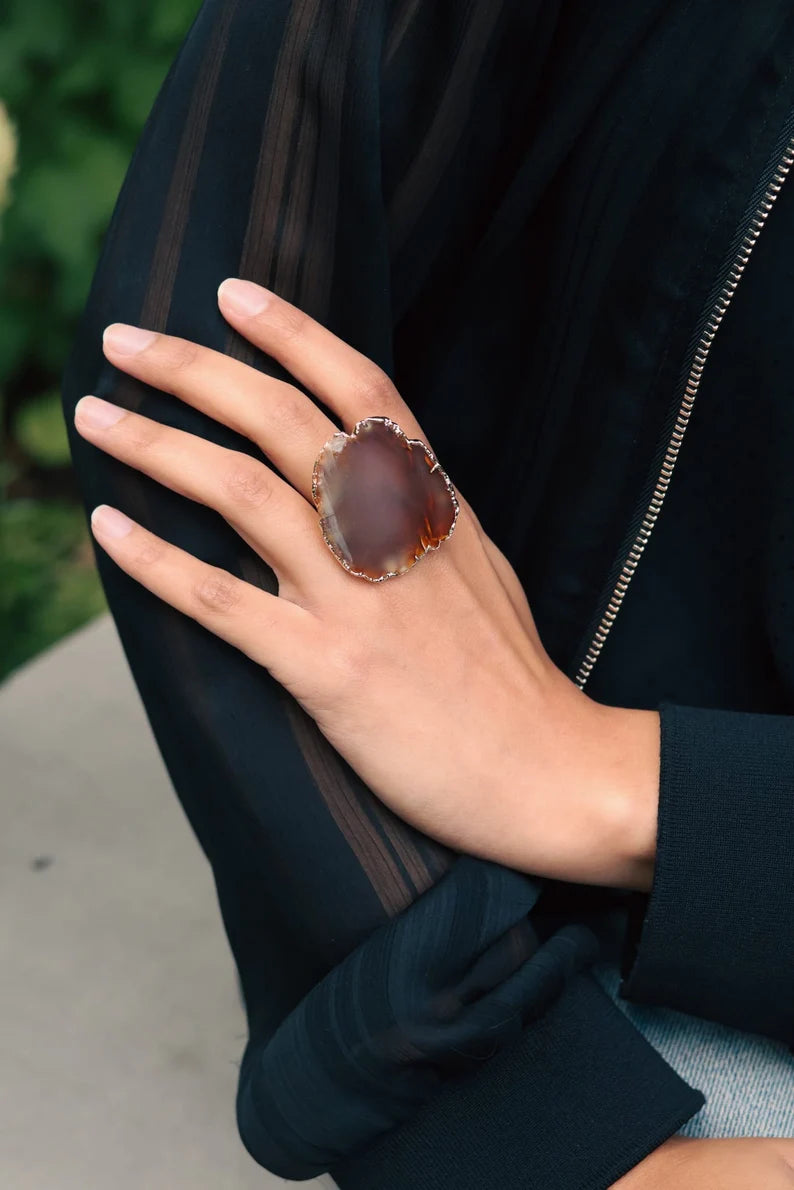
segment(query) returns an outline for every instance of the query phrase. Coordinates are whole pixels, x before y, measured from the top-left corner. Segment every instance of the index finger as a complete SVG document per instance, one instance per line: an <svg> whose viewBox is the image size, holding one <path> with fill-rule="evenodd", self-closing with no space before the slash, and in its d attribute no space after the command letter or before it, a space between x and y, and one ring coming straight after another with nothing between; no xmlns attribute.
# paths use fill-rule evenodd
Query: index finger
<svg viewBox="0 0 794 1190"><path fill-rule="evenodd" d="M218 288L219 307L224 316L245 338L282 364L294 377L340 417L345 429L350 431L358 420L373 416L385 416L398 423L410 438L418 438L430 446L418 422L386 373L371 360L298 308L256 283L238 278L227 278Z"/></svg>

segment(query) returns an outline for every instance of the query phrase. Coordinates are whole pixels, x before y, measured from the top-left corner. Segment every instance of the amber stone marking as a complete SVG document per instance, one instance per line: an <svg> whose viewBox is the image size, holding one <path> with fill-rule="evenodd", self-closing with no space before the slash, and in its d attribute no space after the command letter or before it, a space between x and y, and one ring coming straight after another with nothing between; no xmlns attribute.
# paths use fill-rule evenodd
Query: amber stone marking
<svg viewBox="0 0 794 1190"><path fill-rule="evenodd" d="M311 490L326 543L343 566L352 573L374 582L406 572L429 550L435 549L452 534L459 508L453 486L433 455L422 441L409 439L398 425L387 418L372 417L358 422L351 434L338 432L326 443L316 459Z"/></svg>

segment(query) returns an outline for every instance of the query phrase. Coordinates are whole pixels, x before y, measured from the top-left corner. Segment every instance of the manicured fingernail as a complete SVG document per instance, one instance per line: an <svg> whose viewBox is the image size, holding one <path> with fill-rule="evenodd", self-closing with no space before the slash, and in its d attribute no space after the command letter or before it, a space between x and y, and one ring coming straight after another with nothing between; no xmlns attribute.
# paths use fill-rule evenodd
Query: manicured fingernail
<svg viewBox="0 0 794 1190"><path fill-rule="evenodd" d="M78 402L75 408L75 420L80 422L90 427L102 429L111 426L121 419L127 411L122 408L95 396L87 395Z"/></svg>
<svg viewBox="0 0 794 1190"><path fill-rule="evenodd" d="M97 535L115 539L124 537L132 530L134 522L119 510L107 505L99 505L93 511L91 517L92 528Z"/></svg>
<svg viewBox="0 0 794 1190"><path fill-rule="evenodd" d="M118 323L109 325L105 330L103 336L103 343L119 354L136 354L153 342L156 336L154 332L127 324Z"/></svg>
<svg viewBox="0 0 794 1190"><path fill-rule="evenodd" d="M228 309L234 313L245 316L252 316L261 313L266 307L271 297L270 291L250 281L236 278L228 278L222 282L218 289L218 298Z"/></svg>

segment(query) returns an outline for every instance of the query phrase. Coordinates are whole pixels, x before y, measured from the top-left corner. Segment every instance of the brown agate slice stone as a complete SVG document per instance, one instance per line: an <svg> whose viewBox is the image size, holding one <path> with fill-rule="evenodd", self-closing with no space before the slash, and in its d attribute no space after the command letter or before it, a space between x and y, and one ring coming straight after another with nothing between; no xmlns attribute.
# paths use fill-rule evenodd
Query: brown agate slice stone
<svg viewBox="0 0 794 1190"><path fill-rule="evenodd" d="M323 447L314 465L312 491L325 541L340 563L351 573L371 581L380 581L409 570L427 551L438 547L452 532L457 518L458 504L452 484L429 449L421 441L408 439L399 426L386 417L371 417L358 422L351 434L337 432Z"/></svg>

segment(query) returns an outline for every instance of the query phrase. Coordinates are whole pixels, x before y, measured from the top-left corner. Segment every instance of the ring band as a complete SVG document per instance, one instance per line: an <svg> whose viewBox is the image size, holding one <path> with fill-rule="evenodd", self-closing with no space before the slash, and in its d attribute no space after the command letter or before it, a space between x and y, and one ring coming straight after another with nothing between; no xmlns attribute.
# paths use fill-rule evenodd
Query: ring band
<svg viewBox="0 0 794 1190"><path fill-rule="evenodd" d="M352 433L337 432L323 446L315 461L312 478L312 499L318 511L323 538L338 562L351 574L377 583L404 573L429 552L436 549L451 536L458 518L459 504L451 481L428 446L419 439L409 439L400 426L387 417L368 417L356 423Z"/></svg>

